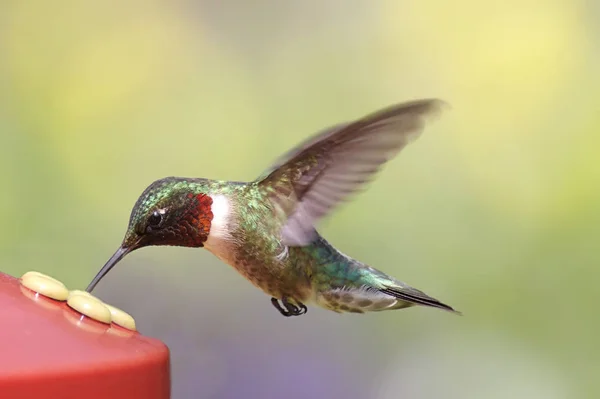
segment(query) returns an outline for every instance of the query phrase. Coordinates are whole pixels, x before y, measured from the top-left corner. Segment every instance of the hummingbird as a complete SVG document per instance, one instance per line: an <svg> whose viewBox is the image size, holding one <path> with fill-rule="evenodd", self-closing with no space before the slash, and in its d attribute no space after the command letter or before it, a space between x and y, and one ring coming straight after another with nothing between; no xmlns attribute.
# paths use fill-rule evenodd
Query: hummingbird
<svg viewBox="0 0 600 399"><path fill-rule="evenodd" d="M133 207L126 232L121 245L93 279L85 291L91 292L98 283L117 263L134 250L149 246L203 247L235 270L270 297L272 305L285 317L298 316L307 313L306 303L340 313L359 313L407 308L419 305L459 313L451 307L381 271L348 256L332 246L317 230L317 223L358 191L362 191L384 165L421 134L430 118L439 114L447 103L438 99L423 99L394 105L349 122L340 123L318 132L279 158L259 178L248 182L215 180L204 178L168 177L153 181L140 195ZM357 233L365 233L359 226Z"/></svg>

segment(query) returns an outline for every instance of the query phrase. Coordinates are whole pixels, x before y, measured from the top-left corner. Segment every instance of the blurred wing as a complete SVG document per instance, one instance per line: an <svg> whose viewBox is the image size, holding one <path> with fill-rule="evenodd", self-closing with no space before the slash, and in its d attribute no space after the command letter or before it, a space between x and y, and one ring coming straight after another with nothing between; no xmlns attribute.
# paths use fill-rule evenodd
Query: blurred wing
<svg viewBox="0 0 600 399"><path fill-rule="evenodd" d="M309 244L315 236L315 223L329 212L339 203L370 181L383 164L393 157L409 143L420 135L424 127L426 119L440 112L445 103L439 100L432 99L412 102L396 105L353 122L334 126L311 138L284 156L270 169L270 173L258 183L271 192L271 198L279 207L287 219L281 231L283 242L291 246L300 246Z"/></svg>
<svg viewBox="0 0 600 399"><path fill-rule="evenodd" d="M279 168L301 152L306 150L317 143L325 140L343 128L349 125L349 123L341 123L325 129L315 134L296 146L286 153L277 158L273 163L261 176L258 180L261 180L265 178L275 170Z"/></svg>

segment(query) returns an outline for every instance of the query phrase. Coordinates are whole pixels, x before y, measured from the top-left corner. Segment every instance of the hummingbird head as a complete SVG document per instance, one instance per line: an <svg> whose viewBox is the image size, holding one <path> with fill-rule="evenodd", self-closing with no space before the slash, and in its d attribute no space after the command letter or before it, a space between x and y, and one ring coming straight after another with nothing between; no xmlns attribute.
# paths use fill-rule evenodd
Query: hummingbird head
<svg viewBox="0 0 600 399"><path fill-rule="evenodd" d="M169 177L155 181L141 194L132 210L127 231L120 247L95 277L86 290L90 293L96 285L115 265L129 253L137 249L148 246L166 246L203 247L209 235L213 218L212 205L213 199L207 193L198 192L197 185L194 190L186 179Z"/></svg>

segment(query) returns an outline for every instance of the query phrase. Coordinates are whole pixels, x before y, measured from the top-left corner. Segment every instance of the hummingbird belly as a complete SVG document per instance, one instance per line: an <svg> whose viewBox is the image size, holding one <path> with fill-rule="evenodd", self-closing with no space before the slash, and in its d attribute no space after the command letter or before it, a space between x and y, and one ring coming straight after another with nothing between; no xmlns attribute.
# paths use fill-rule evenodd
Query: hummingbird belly
<svg viewBox="0 0 600 399"><path fill-rule="evenodd" d="M291 270L285 263L281 264L265 264L260 262L242 261L232 265L241 274L254 285L272 297L279 299L284 297L305 303L312 295L312 288L307 276L303 275L295 270Z"/></svg>
<svg viewBox="0 0 600 399"><path fill-rule="evenodd" d="M303 272L304 268L296 266L293 261L288 258L279 260L275 257L264 257L267 259L261 260L262 257L258 253L240 248L236 249L232 248L228 251L213 251L212 248L207 248L216 256L221 260L236 269L238 272L255 286L272 297L279 299L286 297L297 301L304 302L312 297L312 287L308 276Z"/></svg>

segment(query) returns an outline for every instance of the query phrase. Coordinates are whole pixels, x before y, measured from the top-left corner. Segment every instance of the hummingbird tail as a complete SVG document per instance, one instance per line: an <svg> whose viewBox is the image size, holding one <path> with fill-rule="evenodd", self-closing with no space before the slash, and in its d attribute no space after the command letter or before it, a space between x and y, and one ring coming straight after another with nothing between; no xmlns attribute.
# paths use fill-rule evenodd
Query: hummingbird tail
<svg viewBox="0 0 600 399"><path fill-rule="evenodd" d="M461 315L462 313L436 299L431 297L417 289L392 281L383 284L374 282L358 285L347 285L339 287L330 287L317 292L317 303L323 307L336 312L343 312L360 313L389 310L404 309L418 305L436 308Z"/></svg>
<svg viewBox="0 0 600 399"><path fill-rule="evenodd" d="M427 295L419 290L406 286L403 287L395 285L378 290L381 292L404 302L437 308L459 314L462 312L457 311L450 306L445 304L438 300ZM392 306L391 309L396 309L397 307ZM398 308L406 307L405 305Z"/></svg>
<svg viewBox="0 0 600 399"><path fill-rule="evenodd" d="M337 312L345 312L360 313L408 308L418 305L436 308L459 314L460 312L421 291L402 282L381 271L357 261L341 253L320 237L309 246L302 247L301 251L307 252L317 260L312 271L311 277L316 303L322 307Z"/></svg>
<svg viewBox="0 0 600 399"><path fill-rule="evenodd" d="M342 312L361 313L379 311L403 309L418 305L436 308L455 313L460 315L461 313L436 299L429 296L418 290L411 287L390 282L390 284L383 285L377 284L366 284L359 286L346 286L328 289L318 292L317 297L317 303L323 307L336 312Z"/></svg>
<svg viewBox="0 0 600 399"><path fill-rule="evenodd" d="M450 306L434 298L415 288L411 287L376 269L364 265L345 274L346 279L337 277L337 284L317 288L317 302L324 307L339 312L363 313L367 312L402 309L412 307L417 305L436 308L454 313L461 314ZM328 281L335 280L336 276L329 276ZM353 280L347 277L354 276Z"/></svg>

